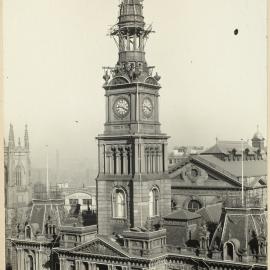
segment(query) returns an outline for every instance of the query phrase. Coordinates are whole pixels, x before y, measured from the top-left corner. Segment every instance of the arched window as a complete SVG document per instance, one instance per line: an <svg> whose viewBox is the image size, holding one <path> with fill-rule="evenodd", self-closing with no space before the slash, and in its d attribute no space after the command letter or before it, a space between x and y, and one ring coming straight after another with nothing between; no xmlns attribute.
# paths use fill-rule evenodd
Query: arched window
<svg viewBox="0 0 270 270"><path fill-rule="evenodd" d="M118 188L114 190L112 196L112 203L113 217L116 218L125 218L126 216L126 195L123 189Z"/></svg>
<svg viewBox="0 0 270 270"><path fill-rule="evenodd" d="M149 216L151 217L159 215L159 192L158 188L154 187L149 193Z"/></svg>
<svg viewBox="0 0 270 270"><path fill-rule="evenodd" d="M194 212L201 208L202 206L200 202L196 200L191 200L188 204L188 210L192 212Z"/></svg>
<svg viewBox="0 0 270 270"><path fill-rule="evenodd" d="M21 166L17 166L15 171L16 185L17 186L21 186L22 182L22 170Z"/></svg>
<svg viewBox="0 0 270 270"><path fill-rule="evenodd" d="M26 227L26 237L27 239L31 239L31 229L29 225L27 226Z"/></svg>

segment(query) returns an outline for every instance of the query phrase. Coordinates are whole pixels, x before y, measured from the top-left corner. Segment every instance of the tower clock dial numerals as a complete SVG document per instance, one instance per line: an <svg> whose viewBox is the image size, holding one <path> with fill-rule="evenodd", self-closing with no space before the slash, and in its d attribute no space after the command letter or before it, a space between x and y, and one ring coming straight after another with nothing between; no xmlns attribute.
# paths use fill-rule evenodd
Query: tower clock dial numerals
<svg viewBox="0 0 270 270"><path fill-rule="evenodd" d="M129 112L129 105L128 101L124 98L120 98L116 100L114 104L114 112L118 117L122 118L126 116Z"/></svg>
<svg viewBox="0 0 270 270"><path fill-rule="evenodd" d="M145 117L150 117L152 115L153 109L153 105L151 99L147 98L146 97L143 101L143 105L142 107L143 113Z"/></svg>

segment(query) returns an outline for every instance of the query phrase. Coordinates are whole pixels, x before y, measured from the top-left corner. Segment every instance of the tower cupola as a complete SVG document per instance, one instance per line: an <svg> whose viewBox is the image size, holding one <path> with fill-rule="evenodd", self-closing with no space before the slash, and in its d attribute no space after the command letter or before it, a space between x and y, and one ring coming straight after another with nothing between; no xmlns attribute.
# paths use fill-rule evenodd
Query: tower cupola
<svg viewBox="0 0 270 270"><path fill-rule="evenodd" d="M264 147L264 142L265 140L262 134L259 129L259 126L257 126L257 130L255 134L253 135L252 140L252 145L254 148L263 149Z"/></svg>
<svg viewBox="0 0 270 270"><path fill-rule="evenodd" d="M132 28L137 27L143 29L144 25L144 19L142 9L143 11L143 7L140 0L124 0L120 5L120 10L119 21L118 25L123 27L127 27L129 26Z"/></svg>
<svg viewBox="0 0 270 270"><path fill-rule="evenodd" d="M110 34L114 39L118 47L119 53L119 59L115 69L112 71L116 74L120 71L127 70L125 71L135 70L133 80L136 76L137 79L143 72L149 73L149 70L146 63L145 56L145 44L149 34L152 32L151 27L145 28L145 24L143 14L143 6L141 0L122 0L119 13L118 22L111 30Z"/></svg>

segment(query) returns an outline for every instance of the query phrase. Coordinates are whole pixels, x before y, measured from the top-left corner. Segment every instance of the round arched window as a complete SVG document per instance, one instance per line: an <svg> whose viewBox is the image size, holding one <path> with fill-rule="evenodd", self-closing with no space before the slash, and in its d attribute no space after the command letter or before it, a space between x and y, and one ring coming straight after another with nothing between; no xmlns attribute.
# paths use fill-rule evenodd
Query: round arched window
<svg viewBox="0 0 270 270"><path fill-rule="evenodd" d="M158 188L154 187L149 193L149 216L151 217L160 215L159 214L159 192Z"/></svg>
<svg viewBox="0 0 270 270"><path fill-rule="evenodd" d="M116 218L125 218L126 216L126 195L123 189L118 188L114 190L112 196L112 203L113 217Z"/></svg>
<svg viewBox="0 0 270 270"><path fill-rule="evenodd" d="M192 212L194 212L201 208L202 206L200 202L196 200L191 200L188 204L188 210Z"/></svg>

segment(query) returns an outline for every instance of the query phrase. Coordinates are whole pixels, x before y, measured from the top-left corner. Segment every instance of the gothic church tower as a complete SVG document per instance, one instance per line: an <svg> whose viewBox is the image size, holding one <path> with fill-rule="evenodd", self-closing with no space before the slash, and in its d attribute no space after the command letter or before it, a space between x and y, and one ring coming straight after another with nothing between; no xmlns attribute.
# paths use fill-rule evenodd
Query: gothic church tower
<svg viewBox="0 0 270 270"><path fill-rule="evenodd" d="M157 73L153 75L154 67L147 64L145 57L145 43L151 31L150 27L146 27L143 15L142 0L122 0L117 24L111 30L111 35L116 42L119 50L117 65L112 68L105 68L104 83L106 106L106 120L103 134L98 136L99 166L99 173L97 179L98 234L107 235L121 232L130 228L144 226L147 221L155 219L170 213L171 205L171 184L168 176L167 153L167 142L168 136L160 131L159 112L159 91L161 87L159 83L160 77Z"/></svg>
<svg viewBox="0 0 270 270"><path fill-rule="evenodd" d="M16 146L15 141L13 127L14 126L10 125L8 145L4 147L4 156L5 178L5 201L6 215L7 219L6 222L10 225L10 219L21 209L28 209L30 203L32 199L31 196L30 169L30 161L29 140L27 126L25 128L24 141L23 145L19 137L18 142Z"/></svg>

